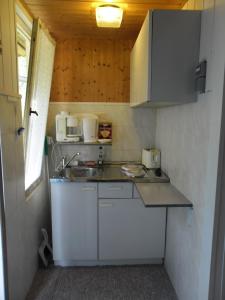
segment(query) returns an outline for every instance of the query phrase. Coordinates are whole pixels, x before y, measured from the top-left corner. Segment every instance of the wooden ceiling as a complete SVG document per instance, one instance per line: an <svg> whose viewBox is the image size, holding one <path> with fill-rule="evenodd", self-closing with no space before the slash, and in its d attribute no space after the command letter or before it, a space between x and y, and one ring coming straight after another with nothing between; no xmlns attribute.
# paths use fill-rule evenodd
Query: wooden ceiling
<svg viewBox="0 0 225 300"><path fill-rule="evenodd" d="M88 0L23 0L26 6L35 18L39 17L45 24L48 28L51 34L58 40L66 38L85 37L110 38L132 39L136 37L140 29L146 14L149 9L181 9L187 0L140 0L142 1L134 0L109 0L103 1L101 0L96 2ZM120 29L99 28L96 26L95 13L95 8L100 5L108 2L115 4L123 8L124 10L124 15L121 27Z"/></svg>

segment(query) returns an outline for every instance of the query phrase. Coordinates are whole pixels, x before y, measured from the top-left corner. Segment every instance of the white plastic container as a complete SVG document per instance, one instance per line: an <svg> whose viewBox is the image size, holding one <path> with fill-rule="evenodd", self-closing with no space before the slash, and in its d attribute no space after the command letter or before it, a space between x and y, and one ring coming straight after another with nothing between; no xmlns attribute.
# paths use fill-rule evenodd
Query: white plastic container
<svg viewBox="0 0 225 300"><path fill-rule="evenodd" d="M85 116L83 119L83 132L84 142L89 143L93 143L97 141L97 137L98 121L98 117L95 115L88 115L90 116Z"/></svg>
<svg viewBox="0 0 225 300"><path fill-rule="evenodd" d="M66 133L66 119L69 114L67 112L63 111L60 112L60 113L56 115L55 120L56 118L56 141L61 142L65 141Z"/></svg>

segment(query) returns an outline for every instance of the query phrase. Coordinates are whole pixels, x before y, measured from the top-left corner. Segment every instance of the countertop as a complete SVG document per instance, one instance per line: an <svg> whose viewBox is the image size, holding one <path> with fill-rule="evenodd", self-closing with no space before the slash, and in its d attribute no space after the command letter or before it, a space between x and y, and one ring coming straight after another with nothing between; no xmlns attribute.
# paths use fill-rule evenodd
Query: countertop
<svg viewBox="0 0 225 300"><path fill-rule="evenodd" d="M139 193L146 207L158 207L162 206L169 207L193 207L193 204L181 193L170 183L159 183L155 184L141 183L136 183L136 186Z"/></svg>
<svg viewBox="0 0 225 300"><path fill-rule="evenodd" d="M121 171L121 165L117 164L113 165L105 165L102 167L97 169L97 175L88 177L73 177L72 175L63 177L56 173L50 178L51 183L70 182L105 182L109 181L120 182L133 182L136 186L145 206L148 207L193 207L192 203L170 183L170 180L168 176L162 172L162 176L156 176L154 170L147 170L146 175L143 177L137 178L129 177Z"/></svg>
<svg viewBox="0 0 225 300"><path fill-rule="evenodd" d="M66 182L70 181L81 182L94 182L115 181L130 181L136 183L159 183L168 182L170 181L167 175L162 172L162 176L159 177L154 174L154 171L150 170L147 170L146 175L143 177L137 177L133 178L126 175L121 171L121 165L104 165L103 167L99 168L98 169L98 173L96 176L86 177L75 177L71 176L67 177L60 177L57 173L53 175L50 179L51 182Z"/></svg>

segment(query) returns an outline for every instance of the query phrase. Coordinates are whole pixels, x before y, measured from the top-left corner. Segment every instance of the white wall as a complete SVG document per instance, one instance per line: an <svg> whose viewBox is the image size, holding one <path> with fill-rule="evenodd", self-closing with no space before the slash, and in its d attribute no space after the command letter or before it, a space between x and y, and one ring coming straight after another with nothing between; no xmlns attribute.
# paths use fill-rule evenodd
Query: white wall
<svg viewBox="0 0 225 300"><path fill-rule="evenodd" d="M55 115L63 110L73 113L93 113L98 115L100 121L108 121L112 122L112 146L105 146L105 160L112 161L141 161L141 152L142 148L147 147L154 146L155 136L155 127L156 115L155 110L151 109L140 108L134 109L130 108L129 103L124 104L120 103L66 103L50 102L49 109L47 129L47 134L55 137ZM80 151L81 153L80 160L95 160L97 157L97 147L91 147L65 146L64 151L68 150L69 152Z"/></svg>
<svg viewBox="0 0 225 300"><path fill-rule="evenodd" d="M166 268L180 300L208 300L208 290L213 223L215 199L217 167L221 114L225 59L225 0L204 0L204 6L205 10L203 14L202 23L201 48L201 59L206 58L208 62L207 83L207 91L206 95L200 95L197 103L157 110L156 133L156 144L162 151L162 167L168 174L172 182L194 205L194 209L176 208L169 208L166 257Z"/></svg>

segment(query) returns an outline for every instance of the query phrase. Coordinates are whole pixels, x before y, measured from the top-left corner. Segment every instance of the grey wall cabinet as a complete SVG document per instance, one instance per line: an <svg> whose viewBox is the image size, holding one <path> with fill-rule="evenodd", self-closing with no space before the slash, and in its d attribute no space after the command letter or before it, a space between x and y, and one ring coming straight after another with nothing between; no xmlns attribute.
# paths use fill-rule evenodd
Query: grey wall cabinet
<svg viewBox="0 0 225 300"><path fill-rule="evenodd" d="M162 10L156 10L154 11L149 11L146 17L140 32L131 53L130 62L130 102L131 106L135 106L146 105L156 107L173 105L187 103L196 101L197 97L195 90L195 68L199 61L200 30L201 26L201 11L184 11Z"/></svg>
<svg viewBox="0 0 225 300"><path fill-rule="evenodd" d="M51 184L51 194L52 216L52 228L53 250L53 257L56 264L64 265L69 262L79 260L97 260L97 183L85 183L66 182L62 183Z"/></svg>

